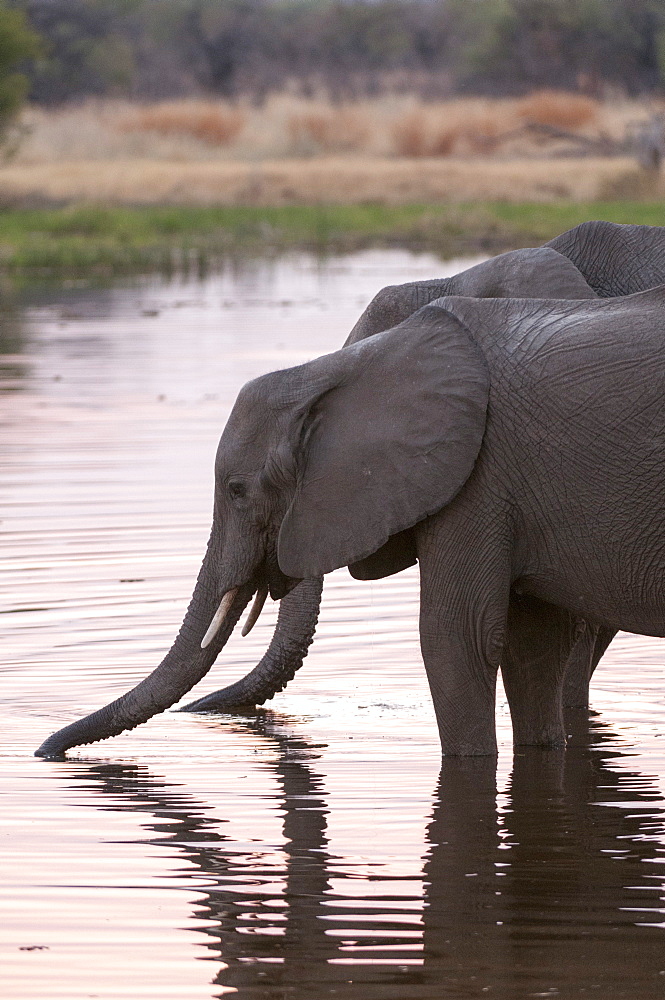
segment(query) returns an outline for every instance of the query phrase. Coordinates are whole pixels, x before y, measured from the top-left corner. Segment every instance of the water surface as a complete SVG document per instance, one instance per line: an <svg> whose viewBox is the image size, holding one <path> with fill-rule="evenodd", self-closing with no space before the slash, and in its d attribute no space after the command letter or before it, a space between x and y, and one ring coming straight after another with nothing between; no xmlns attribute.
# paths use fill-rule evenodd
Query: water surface
<svg viewBox="0 0 665 1000"><path fill-rule="evenodd" d="M246 717L166 714L115 740L72 751L66 761L37 760L31 754L48 733L117 696L150 671L170 644L186 607L209 530L215 445L239 386L259 373L300 362L340 346L368 299L384 284L452 273L470 264L394 252L370 252L321 263L306 255L233 267L204 281L145 281L108 289L32 289L6 311L0 339L0 510L4 563L0 592L3 639L0 772L0 991L9 1000L104 998L205 1000L216 997L388 1000L493 997L665 997L663 642L630 635L618 636L594 679L591 721L572 718L566 753L512 752L505 698L497 706L500 760L440 761L436 730L418 647L416 570L372 584L355 582L343 571L328 577L318 637L302 671L265 711ZM239 677L257 661L271 634L274 607L245 640L235 636L196 694L203 694Z"/></svg>

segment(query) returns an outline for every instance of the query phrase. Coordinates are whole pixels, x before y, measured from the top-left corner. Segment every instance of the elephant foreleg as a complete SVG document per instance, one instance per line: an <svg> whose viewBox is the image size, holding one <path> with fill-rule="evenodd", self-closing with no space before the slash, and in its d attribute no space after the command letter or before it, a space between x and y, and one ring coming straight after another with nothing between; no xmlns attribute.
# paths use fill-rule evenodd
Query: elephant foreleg
<svg viewBox="0 0 665 1000"><path fill-rule="evenodd" d="M420 636L422 653L435 710L443 754L460 756L496 754L495 711L496 682L508 603L510 563L509 553L491 531L477 531L477 524L486 519L453 504L442 513L417 526L416 535L421 576Z"/></svg>
<svg viewBox="0 0 665 1000"><path fill-rule="evenodd" d="M611 629L604 626L597 626L586 623L573 648L566 664L563 697L564 707L587 709L589 704L589 684L596 667L616 633Z"/></svg>
<svg viewBox="0 0 665 1000"><path fill-rule="evenodd" d="M565 734L563 717L563 696L566 667L583 629L588 627L563 609L529 596L512 594L509 605L505 641L501 659L501 671L512 718L514 743L556 747L565 745Z"/></svg>

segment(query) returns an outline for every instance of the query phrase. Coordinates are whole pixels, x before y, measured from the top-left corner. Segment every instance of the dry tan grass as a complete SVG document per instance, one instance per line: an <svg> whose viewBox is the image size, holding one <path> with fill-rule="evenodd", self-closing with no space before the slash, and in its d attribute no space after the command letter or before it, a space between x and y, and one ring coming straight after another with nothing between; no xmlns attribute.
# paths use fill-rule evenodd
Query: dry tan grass
<svg viewBox="0 0 665 1000"><path fill-rule="evenodd" d="M548 160L479 160L342 157L270 160L255 165L227 160L188 162L145 160L85 161L27 165L11 165L0 168L0 199L43 198L66 201L90 201L110 203L212 205L257 204L262 205L378 202L388 204L419 202L492 200L521 201L589 200L599 197L634 173L634 163L628 158L592 158Z"/></svg>
<svg viewBox="0 0 665 1000"><path fill-rule="evenodd" d="M413 157L488 154L498 150L502 135L508 135L518 127L519 121L513 102L502 100L462 99L438 104L418 107L394 118L392 125L392 150L396 155Z"/></svg>
<svg viewBox="0 0 665 1000"><path fill-rule="evenodd" d="M291 115L288 122L289 135L293 149L301 149L305 154L332 153L365 150L367 147L371 131L369 119L363 110L350 106L336 108L330 108L298 113Z"/></svg>
<svg viewBox="0 0 665 1000"><path fill-rule="evenodd" d="M415 109L393 123L393 140L395 152L399 155L410 157L419 157L429 155L429 140L427 119L422 109Z"/></svg>
<svg viewBox="0 0 665 1000"><path fill-rule="evenodd" d="M652 109L636 103L615 102L603 105L578 95L541 92L520 100L465 98L426 104L410 96L388 96L341 106L287 94L274 95L261 107L233 106L221 101L184 101L138 106L118 101L92 102L56 110L30 109L23 120L27 133L17 155L17 163L38 163L77 160L144 159L198 161L223 159L256 161L332 154L425 157L468 156L523 157L558 151L557 140L525 130L525 123L547 125L592 137L604 135L617 139L625 134L628 122L645 118Z"/></svg>

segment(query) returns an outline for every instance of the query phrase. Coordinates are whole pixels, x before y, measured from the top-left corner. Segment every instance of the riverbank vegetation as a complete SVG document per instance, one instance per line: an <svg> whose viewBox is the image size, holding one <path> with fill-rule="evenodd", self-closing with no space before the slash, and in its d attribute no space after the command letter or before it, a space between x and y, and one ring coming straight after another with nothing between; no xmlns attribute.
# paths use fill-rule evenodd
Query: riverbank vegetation
<svg viewBox="0 0 665 1000"><path fill-rule="evenodd" d="M336 252L372 246L406 246L449 254L494 252L541 242L586 218L599 217L616 221L660 223L665 185L658 172L641 169L620 143L629 125L645 108L636 102L608 104L574 95L540 92L518 99L463 98L435 103L379 98L349 107L281 94L258 108L219 101L187 101L144 104L107 101L47 110L30 107L22 117L19 149L0 166L0 265L6 273L127 273L139 271L203 268L225 255L303 249Z"/></svg>
<svg viewBox="0 0 665 1000"><path fill-rule="evenodd" d="M88 205L53 208L7 208L0 217L0 269L5 275L42 276L109 276L158 270L165 273L202 272L224 259L239 255L280 253L304 249L323 254L347 252L368 247L397 246L440 253L442 257L500 252L515 247L539 244L582 221L597 217L612 221L665 225L664 202L558 202L546 203L483 202L429 205L247 206L210 207L174 206L113 207Z"/></svg>
<svg viewBox="0 0 665 1000"><path fill-rule="evenodd" d="M515 99L463 98L428 103L411 96L374 98L343 105L281 93L257 107L241 102L194 100L145 103L94 101L52 109L29 107L19 120L17 142L0 167L0 201L64 203L260 206L376 203L387 205L430 202L592 200L619 198L658 198L663 192L658 172L639 170L630 136L653 112L654 105L633 101L604 102L579 95L552 91L540 91Z"/></svg>

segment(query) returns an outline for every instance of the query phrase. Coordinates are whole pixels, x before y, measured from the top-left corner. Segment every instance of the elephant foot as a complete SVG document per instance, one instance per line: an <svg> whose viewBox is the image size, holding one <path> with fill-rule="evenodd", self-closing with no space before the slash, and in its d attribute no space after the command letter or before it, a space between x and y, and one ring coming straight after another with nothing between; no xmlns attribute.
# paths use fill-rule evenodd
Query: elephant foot
<svg viewBox="0 0 665 1000"><path fill-rule="evenodd" d="M560 749L566 746L566 733L562 716L556 718L542 719L518 720L517 724L513 719L513 746L530 746L548 749Z"/></svg>
<svg viewBox="0 0 665 1000"><path fill-rule="evenodd" d="M455 747L451 749L447 749L442 746L442 756L446 758L456 758L460 757L464 758L475 757L496 757L498 754L498 749L496 745L490 748L481 748L474 746L467 746Z"/></svg>
<svg viewBox="0 0 665 1000"><path fill-rule="evenodd" d="M531 747L549 750L556 750L565 749L567 742L565 735L555 737L524 737L514 738L513 743L514 747Z"/></svg>

